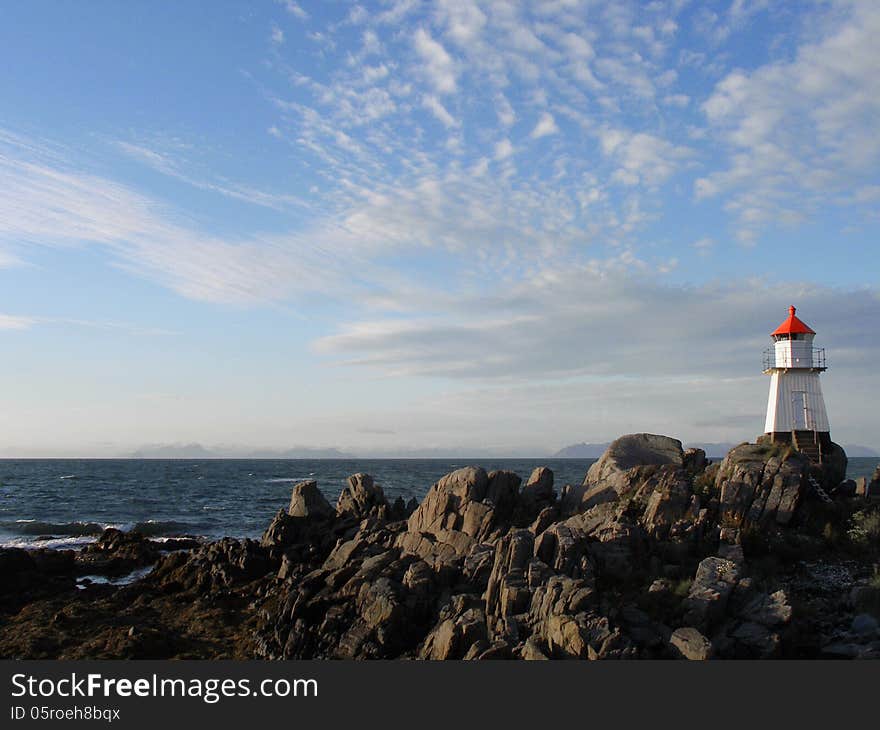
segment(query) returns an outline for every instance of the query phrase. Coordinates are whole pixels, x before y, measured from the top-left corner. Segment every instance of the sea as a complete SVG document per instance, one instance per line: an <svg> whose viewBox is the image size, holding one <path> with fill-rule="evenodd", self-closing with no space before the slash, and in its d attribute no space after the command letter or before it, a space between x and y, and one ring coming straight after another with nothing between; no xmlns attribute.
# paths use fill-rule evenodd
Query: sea
<svg viewBox="0 0 880 730"><path fill-rule="evenodd" d="M213 459L199 460L121 459L0 459L0 546L74 548L94 541L106 527L135 530L157 539L186 535L212 539L225 536L259 538L279 508L286 508L294 483L313 478L329 502L334 503L350 475L361 471L372 475L391 502L398 497L421 499L440 477L463 466L478 464L487 470L504 469L517 473L525 480L537 465L553 469L557 490L567 483L580 484L594 459L503 459L478 461L435 459L287 459L283 460ZM880 458L851 458L848 477L871 476Z"/></svg>

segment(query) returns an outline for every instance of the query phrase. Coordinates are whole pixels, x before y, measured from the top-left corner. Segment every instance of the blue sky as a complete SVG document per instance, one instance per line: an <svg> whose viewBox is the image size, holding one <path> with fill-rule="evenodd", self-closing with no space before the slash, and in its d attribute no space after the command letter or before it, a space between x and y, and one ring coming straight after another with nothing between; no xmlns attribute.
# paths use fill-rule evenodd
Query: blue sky
<svg viewBox="0 0 880 730"><path fill-rule="evenodd" d="M9 455L124 453L144 443L201 442L208 445L335 446L365 453L463 446L532 454L641 429L704 441L751 439L762 428L767 384L759 369L767 336L794 302L830 352L825 388L835 438L880 446L876 413L880 171L880 5L870 0L686 2L488 1L88 3L4 2L0 24L0 372L8 385L0 418L0 451Z"/></svg>

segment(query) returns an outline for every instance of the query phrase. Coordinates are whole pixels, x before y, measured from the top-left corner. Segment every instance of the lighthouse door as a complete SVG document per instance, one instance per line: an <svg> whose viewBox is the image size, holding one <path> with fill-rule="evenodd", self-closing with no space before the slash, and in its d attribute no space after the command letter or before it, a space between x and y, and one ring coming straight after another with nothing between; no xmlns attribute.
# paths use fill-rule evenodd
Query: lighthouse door
<svg viewBox="0 0 880 730"><path fill-rule="evenodd" d="M808 429L808 413L806 392L802 391L792 391L792 418L793 430L799 431Z"/></svg>

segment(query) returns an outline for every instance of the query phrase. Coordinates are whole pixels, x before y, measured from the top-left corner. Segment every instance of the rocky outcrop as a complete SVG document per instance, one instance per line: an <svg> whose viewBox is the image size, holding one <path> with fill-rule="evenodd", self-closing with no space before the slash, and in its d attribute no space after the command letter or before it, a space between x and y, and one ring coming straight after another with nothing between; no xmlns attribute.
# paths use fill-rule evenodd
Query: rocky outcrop
<svg viewBox="0 0 880 730"><path fill-rule="evenodd" d="M294 485L287 513L290 517L328 519L333 516L334 510L321 493L315 480L307 480Z"/></svg>
<svg viewBox="0 0 880 730"><path fill-rule="evenodd" d="M744 444L735 448L725 457L716 476L715 487L720 496L720 514L722 525L730 527L745 527L770 523L785 525L791 523L799 506L804 500L809 490L810 461L795 451L770 445Z"/></svg>
<svg viewBox="0 0 880 730"><path fill-rule="evenodd" d="M578 495L569 489L558 498L550 469L536 468L522 488L519 475L467 466L435 482L419 505L390 504L369 474L352 475L333 509L312 480L295 485L288 508L279 510L260 541L227 539L168 554L136 535L110 532L88 550L61 556L0 550L0 610L10 620L0 627L0 655L144 658L208 656L281 659L333 658L488 659L761 658L830 655L870 656L879 638L868 614L875 604L868 570L846 573L837 585L817 590L818 580L803 577L802 549L821 550L847 518L843 491L832 506L814 497L816 470L798 455L766 445L740 445L719 465L709 466L700 450L683 451L675 439L643 434L620 438L590 470ZM126 586L75 585L76 572L89 565L112 571L113 560L156 567L143 579ZM781 549L755 553L756 537L772 535ZM858 596L842 604L855 580L861 581ZM25 608L7 598L18 592L24 596Z"/></svg>
<svg viewBox="0 0 880 730"><path fill-rule="evenodd" d="M390 509L381 487L375 484L371 475L359 473L348 478L347 485L340 494L336 508L337 516L353 518L359 520L369 516L380 518L388 518Z"/></svg>
<svg viewBox="0 0 880 730"><path fill-rule="evenodd" d="M643 433L624 436L614 441L600 459L591 466L581 486L570 490L564 498L563 510L568 514L579 512L601 503L615 500L622 494L631 488L633 479L633 469L646 466L672 465L678 467L684 467L684 454L680 441L669 437Z"/></svg>

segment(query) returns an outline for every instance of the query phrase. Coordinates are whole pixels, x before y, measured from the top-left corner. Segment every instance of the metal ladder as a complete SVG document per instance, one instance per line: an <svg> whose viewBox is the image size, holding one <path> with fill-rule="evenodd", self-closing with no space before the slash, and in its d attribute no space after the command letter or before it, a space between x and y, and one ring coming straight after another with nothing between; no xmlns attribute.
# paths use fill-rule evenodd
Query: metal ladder
<svg viewBox="0 0 880 730"><path fill-rule="evenodd" d="M822 501L827 504L832 504L833 500L832 499L813 475L808 475L807 479L808 483L812 486L815 492Z"/></svg>

